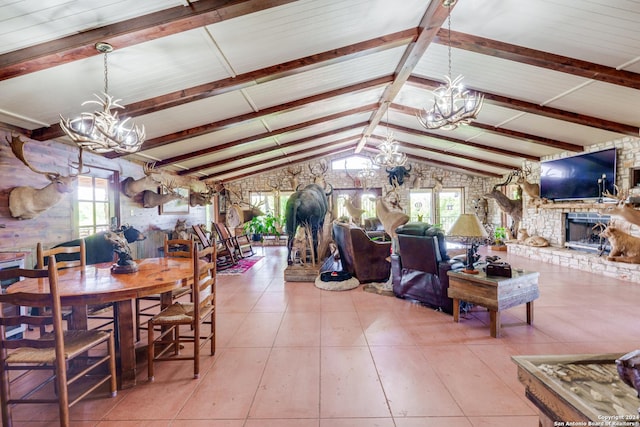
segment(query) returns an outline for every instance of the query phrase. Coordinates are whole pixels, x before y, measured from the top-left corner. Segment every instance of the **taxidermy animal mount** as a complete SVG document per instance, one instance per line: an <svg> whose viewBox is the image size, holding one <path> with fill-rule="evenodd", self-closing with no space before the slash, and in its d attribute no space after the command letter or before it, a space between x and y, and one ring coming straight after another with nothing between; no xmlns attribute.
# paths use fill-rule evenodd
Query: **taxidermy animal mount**
<svg viewBox="0 0 640 427"><path fill-rule="evenodd" d="M17 158L33 172L44 175L51 183L40 189L28 186L22 186L13 188L9 195L9 208L12 217L19 219L33 219L59 202L65 195L73 190L73 186L79 173L81 173L83 166L83 162L82 158L83 152L82 148L79 148L78 160L77 164L69 163L70 168L78 170L75 174L71 174L67 176L63 176L59 173L41 171L33 167L26 158L24 154L24 145L26 142L21 140L18 136L12 136L11 140L7 139L12 151Z"/></svg>
<svg viewBox="0 0 640 427"><path fill-rule="evenodd" d="M145 163L143 166L143 170L145 177L135 180L131 177L125 178L122 182L122 191L126 196L131 198L140 193L146 190L151 190L159 185L160 180L153 176L155 168L155 162L153 163Z"/></svg>

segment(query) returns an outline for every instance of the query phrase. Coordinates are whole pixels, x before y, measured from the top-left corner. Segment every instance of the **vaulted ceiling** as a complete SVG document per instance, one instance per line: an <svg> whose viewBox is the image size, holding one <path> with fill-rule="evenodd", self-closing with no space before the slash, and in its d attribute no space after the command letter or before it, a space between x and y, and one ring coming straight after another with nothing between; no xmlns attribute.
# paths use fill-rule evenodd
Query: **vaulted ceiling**
<svg viewBox="0 0 640 427"><path fill-rule="evenodd" d="M459 0L451 10L452 77L463 74L466 86L485 94L484 106L475 122L451 131L426 131L415 116L433 103L431 91L443 82L448 70L447 10L439 0L198 0L139 0L19 1L0 3L0 127L25 134L32 139L69 141L58 125L60 116L73 117L87 108L80 105L104 89L103 57L94 49L95 42L109 42L116 49L108 57L109 94L122 100L125 115L146 128L147 138L140 152L125 156L197 178L226 181L343 152L373 156L380 141L391 131L410 159L481 176L499 176L529 161L560 152L582 152L587 146L640 133L640 0Z"/></svg>

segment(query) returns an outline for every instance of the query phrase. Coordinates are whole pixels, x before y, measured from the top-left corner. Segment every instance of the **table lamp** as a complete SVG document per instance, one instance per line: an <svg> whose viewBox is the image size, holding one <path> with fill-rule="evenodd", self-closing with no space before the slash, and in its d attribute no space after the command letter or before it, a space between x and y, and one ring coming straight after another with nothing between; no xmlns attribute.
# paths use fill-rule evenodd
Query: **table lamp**
<svg viewBox="0 0 640 427"><path fill-rule="evenodd" d="M470 274L477 274L478 272L474 267L473 262L475 255L475 249L473 244L482 239L488 238L488 234L478 218L475 214L461 214L448 232L448 235L452 237L458 237L464 240L465 244L467 245L466 266L463 272Z"/></svg>

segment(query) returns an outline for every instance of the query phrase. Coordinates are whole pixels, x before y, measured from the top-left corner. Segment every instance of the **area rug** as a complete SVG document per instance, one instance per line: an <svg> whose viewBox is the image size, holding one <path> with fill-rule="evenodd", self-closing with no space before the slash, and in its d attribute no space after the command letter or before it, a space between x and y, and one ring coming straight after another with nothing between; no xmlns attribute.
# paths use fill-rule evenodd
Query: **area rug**
<svg viewBox="0 0 640 427"><path fill-rule="evenodd" d="M240 259L237 264L231 267L225 269L221 269L217 271L217 275L240 275L244 273L254 266L258 262L264 257L255 255L248 258Z"/></svg>

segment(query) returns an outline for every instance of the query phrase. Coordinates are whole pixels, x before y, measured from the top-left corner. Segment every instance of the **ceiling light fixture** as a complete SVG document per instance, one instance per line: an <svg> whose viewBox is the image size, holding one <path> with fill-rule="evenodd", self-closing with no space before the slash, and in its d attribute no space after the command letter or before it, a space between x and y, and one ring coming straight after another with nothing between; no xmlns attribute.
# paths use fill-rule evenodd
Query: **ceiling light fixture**
<svg viewBox="0 0 640 427"><path fill-rule="evenodd" d="M448 8L448 75L445 76L446 84L439 87L433 91L434 99L434 104L430 110L425 109L417 115L419 121L426 129L434 129L451 130L455 129L462 124L468 124L475 120L483 104L484 95L477 92L466 89L462 83L463 77L460 75L452 80L451 27L451 7L457 2L454 0L443 0L443 6Z"/></svg>
<svg viewBox="0 0 640 427"><path fill-rule="evenodd" d="M130 118L122 119L118 117L118 112L111 109L125 109L119 103L122 99L115 99L108 94L108 73L107 54L113 51L113 47L108 43L100 42L95 45L97 51L104 54L104 99L95 93L96 100L85 101L82 105L91 104L101 105L102 110L81 113L79 117L71 119L66 119L61 116L60 125L65 134L81 147L88 149L96 153L116 152L126 154L133 153L139 150L145 139L145 131L144 126L139 127L129 123Z"/></svg>
<svg viewBox="0 0 640 427"><path fill-rule="evenodd" d="M398 166L404 166L407 160L406 154L398 152L399 144L393 139L393 135L389 130L389 120L388 116L389 112L389 106L387 102L387 108L386 112L387 118L387 132L385 140L376 147L381 151L374 157L374 163L379 166L392 168Z"/></svg>

